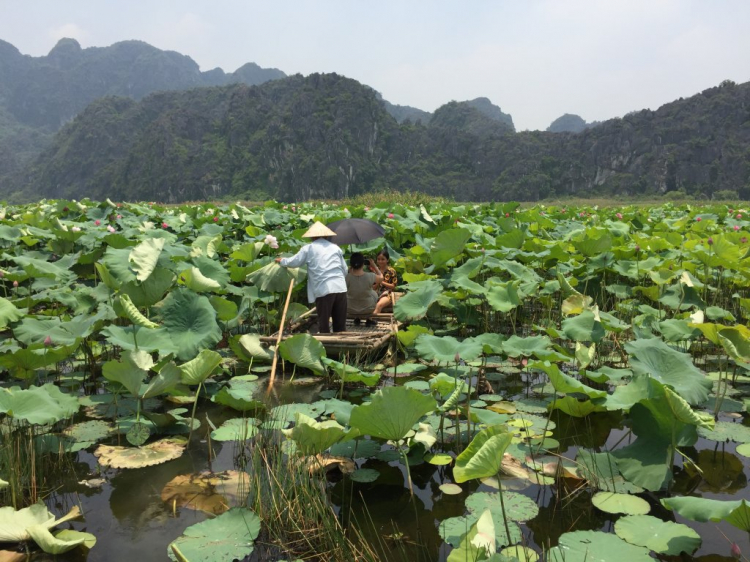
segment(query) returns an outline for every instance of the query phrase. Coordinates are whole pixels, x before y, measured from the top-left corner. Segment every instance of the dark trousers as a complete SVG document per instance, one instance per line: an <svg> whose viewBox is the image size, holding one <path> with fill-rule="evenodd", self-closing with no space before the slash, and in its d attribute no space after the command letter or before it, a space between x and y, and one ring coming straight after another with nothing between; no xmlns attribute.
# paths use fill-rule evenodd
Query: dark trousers
<svg viewBox="0 0 750 562"><path fill-rule="evenodd" d="M347 292L340 293L331 293L322 297L317 298L315 302L318 317L319 333L330 333L329 317L333 319L333 332L341 332L346 330L347 306Z"/></svg>

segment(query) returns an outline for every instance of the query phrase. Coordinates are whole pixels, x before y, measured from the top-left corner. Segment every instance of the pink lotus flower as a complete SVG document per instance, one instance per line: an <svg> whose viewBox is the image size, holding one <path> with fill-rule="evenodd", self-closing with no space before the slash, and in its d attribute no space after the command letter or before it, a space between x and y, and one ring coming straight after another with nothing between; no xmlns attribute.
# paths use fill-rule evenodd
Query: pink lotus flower
<svg viewBox="0 0 750 562"><path fill-rule="evenodd" d="M395 215L392 213L388 213L388 215L387 215L389 219L393 219Z"/></svg>
<svg viewBox="0 0 750 562"><path fill-rule="evenodd" d="M98 226L102 225L101 224L101 221L98 219L95 220L95 225Z"/></svg>
<svg viewBox="0 0 750 562"><path fill-rule="evenodd" d="M165 222L163 222L161 226L162 226L163 229L167 229L168 228L168 224Z"/></svg>
<svg viewBox="0 0 750 562"><path fill-rule="evenodd" d="M108 224L107 229L110 233L112 233L116 232L116 229L110 225L109 226Z"/></svg>
<svg viewBox="0 0 750 562"><path fill-rule="evenodd" d="M621 220L622 220L623 216L620 212L616 213L616 217Z"/></svg>
<svg viewBox="0 0 750 562"><path fill-rule="evenodd" d="M742 554L740 549L738 545L734 542L733 542L731 546L730 553L732 557L739 560L741 558Z"/></svg>
<svg viewBox="0 0 750 562"><path fill-rule="evenodd" d="M213 217L213 222L218 222L219 218L216 216Z"/></svg>
<svg viewBox="0 0 750 562"><path fill-rule="evenodd" d="M736 219L740 219L742 218L742 214L741 213L737 213L736 218Z"/></svg>
<svg viewBox="0 0 750 562"><path fill-rule="evenodd" d="M13 287L16 288L20 285L19 284L17 280L14 280L13 283Z"/></svg>
<svg viewBox="0 0 750 562"><path fill-rule="evenodd" d="M522 366L525 367L528 365L528 360L527 358L523 358L521 362Z"/></svg>
<svg viewBox="0 0 750 562"><path fill-rule="evenodd" d="M694 219L698 222L701 222L702 218L699 216Z"/></svg>
<svg viewBox="0 0 750 562"><path fill-rule="evenodd" d="M735 230L733 231L739 231L740 229L741 228L737 225L734 225L733 229Z"/></svg>
<svg viewBox="0 0 750 562"><path fill-rule="evenodd" d="M44 345L48 347L52 345L53 343L51 338L48 334L44 340Z"/></svg>
<svg viewBox="0 0 750 562"><path fill-rule="evenodd" d="M581 217L583 217L587 214L584 212L580 212L579 215Z"/></svg>
<svg viewBox="0 0 750 562"><path fill-rule="evenodd" d="M124 217L120 214L117 214L116 218L118 219L122 219Z"/></svg>
<svg viewBox="0 0 750 562"><path fill-rule="evenodd" d="M509 218L510 216L510 214L509 213L505 213L505 218Z"/></svg>
<svg viewBox="0 0 750 562"><path fill-rule="evenodd" d="M707 240L707 244L710 246L714 244L714 241L712 237L709 237Z"/></svg>

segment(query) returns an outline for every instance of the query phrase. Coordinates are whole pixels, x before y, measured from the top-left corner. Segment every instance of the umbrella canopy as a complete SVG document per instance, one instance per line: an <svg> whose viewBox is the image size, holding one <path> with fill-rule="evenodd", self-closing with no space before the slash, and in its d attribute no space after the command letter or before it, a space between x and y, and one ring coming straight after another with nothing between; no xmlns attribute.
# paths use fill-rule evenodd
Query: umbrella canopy
<svg viewBox="0 0 750 562"><path fill-rule="evenodd" d="M367 219L352 218L335 221L326 226L337 234L332 240L336 245L356 244L364 243L371 240L385 236L385 231L380 225L373 221Z"/></svg>

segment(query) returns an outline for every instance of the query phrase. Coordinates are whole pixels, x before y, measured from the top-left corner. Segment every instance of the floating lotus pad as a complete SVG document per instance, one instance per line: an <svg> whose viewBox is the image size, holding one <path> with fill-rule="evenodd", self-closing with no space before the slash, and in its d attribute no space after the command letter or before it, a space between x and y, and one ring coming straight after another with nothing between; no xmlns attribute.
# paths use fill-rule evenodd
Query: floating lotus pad
<svg viewBox="0 0 750 562"><path fill-rule="evenodd" d="M644 515L650 512L650 505L644 500L636 496L626 494L609 492L597 492L592 499L592 503L599 509L608 513L616 514L639 515Z"/></svg>
<svg viewBox="0 0 750 562"><path fill-rule="evenodd" d="M159 464L181 457L187 443L185 439L171 438L154 442L144 446L131 448L116 446L100 445L94 453L102 465L114 468L141 468Z"/></svg>
<svg viewBox="0 0 750 562"><path fill-rule="evenodd" d="M465 516L454 517L441 521L438 528L440 536L450 545L455 547L459 546L463 537L469 532L471 528L478 520L482 512L478 513L470 513ZM493 513L492 517L495 529L495 538L497 546L504 546L520 542L522 537L520 527L512 521L507 522L510 533L510 537L507 536L501 513Z"/></svg>
<svg viewBox="0 0 750 562"><path fill-rule="evenodd" d="M657 553L672 556L679 556L682 551L689 555L701 546L701 539L697 532L686 525L667 521L663 521L655 517L647 515L629 515L618 520L615 524L615 534L631 544L647 548Z"/></svg>
<svg viewBox="0 0 750 562"><path fill-rule="evenodd" d="M234 505L244 504L249 490L250 479L247 473L236 471L223 471L225 472L213 473L203 472L199 474L192 474L177 476L165 485L161 493L161 499L170 506L174 505L202 511L216 515L223 513L228 510Z"/></svg>
<svg viewBox="0 0 750 562"><path fill-rule="evenodd" d="M257 426L260 422L254 418L236 418L225 421L219 428L211 432L211 438L217 441L242 441L250 439L256 435L258 431Z"/></svg>
<svg viewBox="0 0 750 562"><path fill-rule="evenodd" d="M374 469L362 468L354 471L349 477L354 481L362 483L367 483L374 482L380 476L380 472Z"/></svg>
<svg viewBox="0 0 750 562"><path fill-rule="evenodd" d="M451 495L457 495L462 493L463 489L459 486L455 484L451 483L444 483L439 486L439 488L444 494Z"/></svg>
<svg viewBox="0 0 750 562"><path fill-rule="evenodd" d="M510 559L516 559L520 562L539 562L539 554L528 546L515 545L501 550L499 554Z"/></svg>
<svg viewBox="0 0 750 562"><path fill-rule="evenodd" d="M522 494L513 492L503 492L504 509L506 517L512 521L522 522L532 520L539 512L539 508L535 501L528 497ZM498 513L502 516L503 510L498 493L478 492L472 494L466 498L465 505L468 510L475 513L480 513L485 509L490 509L493 513Z"/></svg>
<svg viewBox="0 0 750 562"><path fill-rule="evenodd" d="M709 440L721 442L732 441L740 443L750 443L750 428L740 423L727 422L723 421L715 422L714 430L710 430L702 427L698 429L699 435Z"/></svg>
<svg viewBox="0 0 750 562"><path fill-rule="evenodd" d="M201 560L205 562L219 562L227 560L243 559L252 553L254 548L253 543L260 531L261 522L257 515L251 511L243 508L233 508L215 518L207 520L189 527L184 531L182 536L171 543L168 552L170 559L175 561L179 559L173 552L178 551L182 560Z"/></svg>
<svg viewBox="0 0 750 562"><path fill-rule="evenodd" d="M562 534L557 546L548 551L546 559L550 562L649 562L653 560L649 554L649 550L639 546L632 545L615 535L597 531L576 531Z"/></svg>

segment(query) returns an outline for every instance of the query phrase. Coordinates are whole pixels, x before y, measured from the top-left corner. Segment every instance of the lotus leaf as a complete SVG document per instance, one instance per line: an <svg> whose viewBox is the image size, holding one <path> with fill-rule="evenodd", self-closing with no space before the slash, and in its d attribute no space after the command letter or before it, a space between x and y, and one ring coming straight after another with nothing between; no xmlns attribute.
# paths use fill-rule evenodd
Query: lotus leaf
<svg viewBox="0 0 750 562"><path fill-rule="evenodd" d="M336 421L317 422L315 419L298 412L295 417L295 426L291 429L281 431L296 442L298 451L305 456L315 455L325 451L340 441L345 441L358 436L358 431L354 430L347 431Z"/></svg>
<svg viewBox="0 0 750 562"><path fill-rule="evenodd" d="M52 424L72 416L79 410L78 398L64 393L57 387L50 382L40 387L32 386L28 389L22 390L15 387L9 388L0 388L0 413L4 413L18 420L24 420L31 424L39 425Z"/></svg>
<svg viewBox="0 0 750 562"><path fill-rule="evenodd" d="M325 411L326 407L324 402L310 404L294 403L284 404L273 408L270 413L270 416L275 419L285 420L291 422L295 420L297 412L313 418L320 416Z"/></svg>
<svg viewBox="0 0 750 562"><path fill-rule="evenodd" d="M350 476L351 480L358 482L364 483L368 483L373 482L378 479L380 475L379 471L372 469L365 468L361 468L354 471Z"/></svg>
<svg viewBox="0 0 750 562"><path fill-rule="evenodd" d="M218 282L204 275L199 268L193 266L181 271L179 275L178 274L179 283L184 285L191 290L197 293L209 291L215 291L221 289L222 285Z"/></svg>
<svg viewBox="0 0 750 562"><path fill-rule="evenodd" d="M0 297L0 329L4 330L10 323L16 322L24 317L24 314L11 302L4 298Z"/></svg>
<svg viewBox="0 0 750 562"><path fill-rule="evenodd" d="M181 383L188 385L194 385L204 382L214 371L221 363L221 355L215 351L204 349L193 359L179 366L181 374Z"/></svg>
<svg viewBox="0 0 750 562"><path fill-rule="evenodd" d="M550 347L551 343L550 339L545 336L533 336L524 338L514 335L502 344L504 352L511 358L535 356L543 360L551 353Z"/></svg>
<svg viewBox="0 0 750 562"><path fill-rule="evenodd" d="M44 503L40 502L17 511L11 506L0 507L0 543L28 541L32 539L32 530L42 536L41 529L48 530L67 521L80 517L81 513L78 506L73 507L65 517L57 519L47 508ZM78 542L70 548L77 546Z"/></svg>
<svg viewBox="0 0 750 562"><path fill-rule="evenodd" d="M597 492L592 499L592 503L599 509L608 513L632 515L644 515L650 512L650 507L648 502L636 496L626 494L609 492Z"/></svg>
<svg viewBox="0 0 750 562"><path fill-rule="evenodd" d="M512 434L509 433L504 425L495 425L482 430L474 438L468 447L457 457L453 472L456 483L462 483L471 479L492 476L498 473L504 453L512 439Z"/></svg>
<svg viewBox="0 0 750 562"><path fill-rule="evenodd" d="M216 313L206 296L200 296L186 289L172 291L163 302L160 311L164 328L177 349L177 357L182 360L188 360L194 358L201 349L210 348L220 341L222 336L221 330L216 321Z"/></svg>
<svg viewBox="0 0 750 562"><path fill-rule="evenodd" d="M750 443L750 428L740 423L721 421L716 423L712 429L707 427L700 427L698 431L700 436L713 441L723 442L730 441L741 443Z"/></svg>
<svg viewBox="0 0 750 562"><path fill-rule="evenodd" d="M377 384L380 379L380 373L366 373L351 365L345 364L325 357L320 360L328 367L331 368L338 378L343 382L347 382L352 383L361 382L368 386L373 386Z"/></svg>
<svg viewBox="0 0 750 562"><path fill-rule="evenodd" d="M501 555L511 559L516 559L520 562L539 562L539 555L532 548L525 546L518 545L506 548L500 551Z"/></svg>
<svg viewBox="0 0 750 562"><path fill-rule="evenodd" d="M92 443L105 439L112 434L113 430L112 426L107 422L95 420L82 422L69 427L64 430L64 434L76 440L77 442Z"/></svg>
<svg viewBox="0 0 750 562"><path fill-rule="evenodd" d="M676 351L659 340L647 339L649 340L636 340L625 345L626 351L631 355L630 362L634 372L638 374L648 374L662 383L671 386L689 403L695 405L705 401L711 388L711 383L693 364L691 357L687 354Z"/></svg>
<svg viewBox="0 0 750 562"><path fill-rule="evenodd" d="M142 447L131 448L115 446L100 445L94 453L102 465L114 468L141 468L163 463L181 457L187 442L183 439L161 439L160 440Z"/></svg>
<svg viewBox="0 0 750 562"><path fill-rule="evenodd" d="M135 306L139 308L149 308L161 300L166 292L172 287L174 276L173 272L163 267L157 267L144 282L129 281L122 283L119 287L120 294L128 295ZM118 286L116 285L110 288L116 289Z"/></svg>
<svg viewBox="0 0 750 562"><path fill-rule="evenodd" d="M561 372L557 365L547 362L535 362L528 365L530 369L538 369L547 373L553 386L557 392L564 393L579 393L584 394L590 398L601 398L606 396L606 392L592 388L584 384L572 377Z"/></svg>
<svg viewBox="0 0 750 562"><path fill-rule="evenodd" d="M283 267L274 261L272 261L263 267L247 275L246 280L252 283L262 290L274 293L282 293L287 291L292 280L299 284L305 278L306 274L303 269L293 268L287 268Z"/></svg>
<svg viewBox="0 0 750 562"><path fill-rule="evenodd" d="M230 339L230 345L235 352L241 356L246 354L249 359L254 359L269 362L273 359L274 352L266 347L261 343L259 334L245 334L237 338Z"/></svg>
<svg viewBox="0 0 750 562"><path fill-rule="evenodd" d="M558 545L548 551L547 558L550 562L647 562L652 560L648 549L638 546L632 545L615 535L598 531L576 531L565 533L560 537Z"/></svg>
<svg viewBox="0 0 750 562"><path fill-rule="evenodd" d="M732 525L746 532L750 532L750 504L744 500L726 501L695 497L673 497L660 500L665 508L673 510L682 516L688 519L701 522L714 521L726 521Z"/></svg>
<svg viewBox="0 0 750 562"><path fill-rule="evenodd" d="M463 538L467 535L476 524L481 514L472 512L464 516L454 517L441 521L438 529L441 537L449 544L455 547L459 547ZM492 517L494 525L496 546L504 546L520 542L522 537L520 527L512 521L507 521L507 525L510 532L510 537L506 534L505 522L502 516L502 512L492 512ZM474 560L474 558L469 558L466 560ZM464 562L464 558L460 561Z"/></svg>
<svg viewBox="0 0 750 562"><path fill-rule="evenodd" d="M415 348L422 360L429 361L435 361L448 363L452 363L456 362L456 357L460 357L463 361L471 361L482 355L482 345L478 342L474 340L468 339L462 342L450 336L436 336L427 334L423 334L416 341Z"/></svg>
<svg viewBox="0 0 750 562"><path fill-rule="evenodd" d="M139 244L130 251L128 259L136 273L136 279L141 282L147 280L156 267L158 261L165 244L165 239L153 238L145 240Z"/></svg>
<svg viewBox="0 0 750 562"><path fill-rule="evenodd" d="M327 414L331 414L331 417L343 425L348 425L351 412L354 406L354 405L347 401L331 398L324 401L325 407L325 411Z"/></svg>
<svg viewBox="0 0 750 562"><path fill-rule="evenodd" d="M426 281L417 289L409 292L405 295L396 301L394 308L394 317L398 320L404 322L411 322L419 320L425 316L430 306L435 302L442 291L442 285L436 281Z"/></svg>
<svg viewBox="0 0 750 562"><path fill-rule="evenodd" d="M165 485L161 493L161 499L168 504L203 511L207 513L217 515L228 511L233 505L244 504L249 490L250 480L247 473L230 470L217 473L201 472L203 473L177 476Z"/></svg>
<svg viewBox="0 0 750 562"><path fill-rule="evenodd" d="M215 402L227 406L235 410L244 412L248 411L252 411L265 408L265 403L261 400L256 400L254 397L258 389L257 384L251 381L242 381L232 380L229 386L224 387L215 395L211 398Z"/></svg>
<svg viewBox="0 0 750 562"><path fill-rule="evenodd" d="M433 412L437 406L436 401L432 397L424 395L418 391L403 387L386 387L373 394L370 403L357 406L352 410L350 418L350 426L359 430L361 434L393 441L402 440L423 415Z"/></svg>
<svg viewBox="0 0 750 562"><path fill-rule="evenodd" d="M487 301L493 310L505 313L514 309L520 305L522 301L518 293L519 281L510 281L505 283L493 284L487 292Z"/></svg>
<svg viewBox="0 0 750 562"><path fill-rule="evenodd" d="M441 268L450 260L456 258L462 254L465 248L466 243L472 235L469 230L461 228L454 228L440 232L433 241L430 247L430 254L433 266L437 269Z"/></svg>
<svg viewBox="0 0 750 562"><path fill-rule="evenodd" d="M12 351L4 353L0 356L0 364L8 369L15 377L25 379L32 378L35 374L35 370L64 360L73 354L79 346L77 341L73 345L56 347L52 348L44 346L44 344L35 344L25 349L12 349Z"/></svg>
<svg viewBox="0 0 750 562"><path fill-rule="evenodd" d="M381 444L373 440L361 439L352 439L354 440L341 441L332 446L330 450L331 455L356 459L365 459L377 456L381 448ZM398 459L398 452L396 457Z"/></svg>
<svg viewBox="0 0 750 562"><path fill-rule="evenodd" d="M681 552L690 554L700 546L701 538L694 530L685 525L659 519L648 515L631 515L619 519L615 524L615 534L631 544L647 548L657 553L672 556L679 556Z"/></svg>
<svg viewBox="0 0 750 562"><path fill-rule="evenodd" d="M323 374L327 371L321 360L325 355L325 349L321 343L308 333L301 333L293 336L284 340L279 346L278 350L281 357L301 367L309 369L317 374Z"/></svg>
<svg viewBox="0 0 750 562"><path fill-rule="evenodd" d="M219 516L188 527L181 536L170 544L169 555L172 560L179 560L175 553L179 553L183 560L199 560L207 562L219 562L227 560L243 559L252 553L254 548L253 543L260 531L261 522L257 515L251 511L243 508L233 508Z"/></svg>
<svg viewBox="0 0 750 562"><path fill-rule="evenodd" d="M492 515L489 510L485 510L471 527L468 533L463 536L458 546L448 556L447 562L464 562L468 560L486 560L488 556L493 555L496 551L495 525Z"/></svg>
<svg viewBox="0 0 750 562"><path fill-rule="evenodd" d="M585 310L573 318L568 318L562 321L562 327L563 331L567 337L577 342L588 341L598 342L604 337L605 333L604 329L597 316L591 310Z"/></svg>
<svg viewBox="0 0 750 562"><path fill-rule="evenodd" d="M451 495L457 495L462 493L463 489L459 486L455 484L451 483L445 483L441 485L440 484L439 488L444 494Z"/></svg>
<svg viewBox="0 0 750 562"><path fill-rule="evenodd" d="M253 418L235 418L226 421L218 428L211 432L211 438L217 441L228 441L235 442L248 440L257 434L257 420Z"/></svg>

